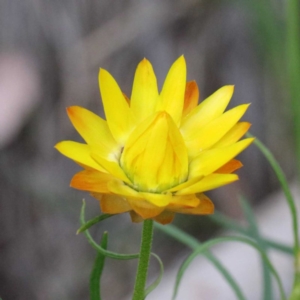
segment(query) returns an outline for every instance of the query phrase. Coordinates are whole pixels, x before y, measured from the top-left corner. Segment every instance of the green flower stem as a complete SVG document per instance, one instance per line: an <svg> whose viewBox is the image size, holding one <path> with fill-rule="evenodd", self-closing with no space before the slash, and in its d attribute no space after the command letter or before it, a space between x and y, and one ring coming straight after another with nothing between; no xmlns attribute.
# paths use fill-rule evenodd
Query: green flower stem
<svg viewBox="0 0 300 300"><path fill-rule="evenodd" d="M153 220L145 220L143 225L142 238L140 250L140 254L135 284L133 296L132 300L141 300L145 299L145 290L147 278L149 262L150 258L151 250L153 235Z"/></svg>

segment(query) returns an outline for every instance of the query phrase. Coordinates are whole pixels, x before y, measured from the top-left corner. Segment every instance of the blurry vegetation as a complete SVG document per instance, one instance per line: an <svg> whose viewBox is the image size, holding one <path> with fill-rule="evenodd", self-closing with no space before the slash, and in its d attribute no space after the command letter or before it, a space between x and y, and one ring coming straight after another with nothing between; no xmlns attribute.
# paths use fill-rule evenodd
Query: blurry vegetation
<svg viewBox="0 0 300 300"><path fill-rule="evenodd" d="M295 174L293 134L289 96L293 99L293 111L298 112L299 76L293 73L299 65L299 55L293 56L289 53L294 46L299 54L299 38L295 21L286 22L286 10L300 9L298 7L286 6L286 2L274 0L231 1L211 0L152 1L140 0L113 1L106 0L70 1L22 0L15 1L5 0L0 2L0 110L11 105L16 118L24 106L29 111L17 119L8 115L0 116L9 129L22 123L6 140L0 126L0 227L0 294L3 299L88 299L88 276L95 254L83 237L74 235L77 229L81 198L89 198L87 207L90 217L99 214L98 202L85 194L68 188L71 177L80 168L57 153L53 148L54 144L63 139L80 140L65 114L65 107L72 105L81 105L101 114L102 108L98 90L97 75L99 66L108 69L115 77L129 97L136 64L145 56L151 61L157 74L160 87L170 65L182 53L186 56L189 80L195 79L200 87L202 100L224 84L235 84L235 93L231 105L252 102L251 107L245 118L253 124L251 131L266 143L281 163L289 178ZM239 182L218 190L211 195L218 208L233 216L240 216L237 194L240 190L256 203L277 187L276 181L258 150L253 147L241 155L245 166L239 173L241 178ZM140 226L130 223L128 215L104 221L93 233L97 234L109 229L110 235L109 247L125 253L135 252L138 248ZM119 299L133 288L128 275L135 266L135 262L119 262L107 260L108 268L103 282L105 299ZM175 222L202 239L206 238L213 228L206 218L181 216ZM11 85L3 85L7 73L1 65L9 59L16 61L20 57L28 63L20 66L25 73L12 73ZM183 250L182 246L171 244L162 234L156 241L157 254L161 255L166 248L168 255ZM15 84L27 78L36 91L29 96L29 90ZM20 90L21 97L12 97L7 101L10 90ZM299 114L294 113L295 127L299 128ZM287 87L291 83L290 95Z"/></svg>

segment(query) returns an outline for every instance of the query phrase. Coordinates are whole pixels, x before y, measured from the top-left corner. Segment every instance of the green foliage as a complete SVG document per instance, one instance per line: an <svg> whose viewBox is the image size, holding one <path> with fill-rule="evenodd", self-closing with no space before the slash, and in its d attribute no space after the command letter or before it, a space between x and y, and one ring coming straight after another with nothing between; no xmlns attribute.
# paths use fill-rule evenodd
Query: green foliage
<svg viewBox="0 0 300 300"><path fill-rule="evenodd" d="M159 275L155 281L146 289L145 293L145 297L150 293L158 286L161 281L162 277L163 277L164 269L163 263L159 256L153 253L150 254L156 258L158 262L160 267L160 271Z"/></svg>
<svg viewBox="0 0 300 300"><path fill-rule="evenodd" d="M92 271L90 277L90 300L101 300L100 289L101 291L100 281L102 273L104 268L105 256L100 252L98 252L96 256L96 257ZM101 242L101 246L103 249L107 249L108 237L108 236L107 232L104 232L102 238Z"/></svg>
<svg viewBox="0 0 300 300"><path fill-rule="evenodd" d="M250 235L255 239L258 245L266 254L267 256L268 247L266 243L259 233L259 231L254 213L251 207L245 198L241 197L240 200L241 205L245 216L248 222ZM275 298L273 298L272 287L272 283L270 273L268 269L268 266L264 260L262 258L263 278L264 283L263 286L263 291L262 300L271 300Z"/></svg>
<svg viewBox="0 0 300 300"><path fill-rule="evenodd" d="M280 278L277 272L268 258L265 252L259 247L257 243L252 240L248 238L240 237L226 237L224 238L216 238L212 240L208 241L204 243L194 251L192 253L183 263L180 268L177 275L174 292L173 299L175 299L178 289L180 282L185 271L189 265L195 257L202 254L211 247L217 244L225 242L240 242L245 243L259 251L263 260L266 264L270 271L273 275L277 282L280 290L281 300L285 300L286 298L284 294L283 286Z"/></svg>
<svg viewBox="0 0 300 300"><path fill-rule="evenodd" d="M162 278L164 269L163 264L158 255L150 252L152 243L153 220L148 220L144 222L142 243L141 248L141 252L136 254L121 254L107 250L107 232L104 233L102 238L101 245L97 244L89 233L88 228L112 216L113 215L104 214L96 217L86 222L85 221L85 201L83 200L80 217L81 226L77 232L78 233L84 232L88 242L98 251L92 272L90 276L90 300L101 300L100 291L100 279L103 271L105 258L107 257L119 260L127 260L139 258L139 263L134 293L134 299L138 300L143 299L158 286ZM158 261L160 268L160 272L158 277L146 290L145 287L147 277L149 258L150 255L154 256Z"/></svg>
<svg viewBox="0 0 300 300"><path fill-rule="evenodd" d="M121 254L110 251L107 250L102 247L96 243L90 234L88 230L85 230L84 233L88 241L92 246L94 248L103 255L114 259L121 260L127 260L139 258L139 253L133 254ZM86 205L84 200L83 203L81 210L80 218L81 228L85 226L86 226L85 219L85 207Z"/></svg>
<svg viewBox="0 0 300 300"><path fill-rule="evenodd" d="M198 249L202 244L196 239L173 225L164 226L159 224L155 223L155 227L167 234L178 241L194 250ZM236 295L237 299L242 300L246 299L242 291L232 276L217 258L207 249L203 254L206 258L210 260L211 262L218 270L223 276L224 278L231 287Z"/></svg>

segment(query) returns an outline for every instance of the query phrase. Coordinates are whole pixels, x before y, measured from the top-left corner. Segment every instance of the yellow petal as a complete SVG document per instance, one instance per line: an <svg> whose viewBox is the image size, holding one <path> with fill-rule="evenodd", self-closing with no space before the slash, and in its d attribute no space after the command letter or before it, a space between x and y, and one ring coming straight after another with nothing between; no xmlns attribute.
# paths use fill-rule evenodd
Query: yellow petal
<svg viewBox="0 0 300 300"><path fill-rule="evenodd" d="M202 102L189 114L183 119L181 126L181 131L186 135L195 128L199 129L208 123L212 121L221 115L225 110L232 96L234 90L234 86L224 86L217 91Z"/></svg>
<svg viewBox="0 0 300 300"><path fill-rule="evenodd" d="M200 181L197 183L179 191L175 194L180 195L185 195L197 193L200 193L214 189L233 182L237 180L238 180L238 176L235 174L212 174L205 177Z"/></svg>
<svg viewBox="0 0 300 300"><path fill-rule="evenodd" d="M71 141L62 141L55 145L55 147L59 152L83 166L104 172L107 172L91 157L90 152L90 148L88 145L75 142Z"/></svg>
<svg viewBox="0 0 300 300"><path fill-rule="evenodd" d="M110 192L107 187L107 183L112 180L114 180L114 177L109 174L96 171L88 170L84 170L80 172L76 174L75 174L71 181L70 186L77 189L91 192L102 193L108 193Z"/></svg>
<svg viewBox="0 0 300 300"><path fill-rule="evenodd" d="M108 194L92 193L91 192L91 196L99 200L100 204L101 211L104 213L109 214L120 214L131 210L131 206L128 203L126 199L117 195Z"/></svg>
<svg viewBox="0 0 300 300"><path fill-rule="evenodd" d="M138 201L145 201L152 205L154 205L158 207L164 207L168 205L173 195L169 194L162 194L146 193L138 192L127 185L126 185L121 181L119 181L115 180L108 183L108 188L112 193L123 196L124 197L134 199Z"/></svg>
<svg viewBox="0 0 300 300"><path fill-rule="evenodd" d="M184 208L178 207L180 208L173 208L169 210L176 212L177 213L187 214L200 215L212 214L214 211L214 205L212 202L206 195L202 194L198 194L197 196L200 201L199 202L198 206L193 208Z"/></svg>
<svg viewBox="0 0 300 300"><path fill-rule="evenodd" d="M184 104L182 117L184 118L187 115L197 106L199 98L199 90L196 82L194 81L189 81L191 82L187 82L185 91Z"/></svg>
<svg viewBox="0 0 300 300"><path fill-rule="evenodd" d="M221 116L200 129L195 128L189 131L188 136L184 136L189 153L190 157L194 157L200 152L211 147L223 137L238 121L242 117L249 105L245 104L246 105L241 105L234 108L228 111Z"/></svg>
<svg viewBox="0 0 300 300"><path fill-rule="evenodd" d="M147 201L141 200L136 200L128 198L128 201L132 209L139 215L144 219L147 219L152 218L160 214L164 209L164 207L158 207L152 204Z"/></svg>
<svg viewBox="0 0 300 300"><path fill-rule="evenodd" d="M202 179L204 176L200 175L202 176L196 177L191 178L184 182L176 186L171 188L171 189L166 190L166 192L170 192L172 193L178 191L187 187L194 184Z"/></svg>
<svg viewBox="0 0 300 300"><path fill-rule="evenodd" d="M117 195L116 195L107 194L103 195L100 201L100 204L101 210L103 213L112 214L118 214L130 211L132 209L127 200L122 197L117 196Z"/></svg>
<svg viewBox="0 0 300 300"><path fill-rule="evenodd" d="M186 82L186 64L185 60L183 56L180 56L174 63L171 67L169 71L160 94L157 107L157 111L164 111L168 112L173 119L175 124L179 125L181 120L183 107L184 103L184 97Z"/></svg>
<svg viewBox="0 0 300 300"><path fill-rule="evenodd" d="M168 205L172 199L172 195L170 193L166 194L147 193L144 192L139 192L143 199L147 200L148 202L158 207L164 207Z"/></svg>
<svg viewBox="0 0 300 300"><path fill-rule="evenodd" d="M130 184L131 183L121 167L120 167L118 159L113 156L106 158L104 158L98 150L100 150L96 147L91 147L91 155L94 160L100 165L109 173L115 177L125 182Z"/></svg>
<svg viewBox="0 0 300 300"><path fill-rule="evenodd" d="M99 74L99 80L100 90L102 98L103 104L108 126L113 136L118 143L123 145L128 135L132 129L132 117L129 106L124 97L118 85L114 79L106 70L100 69Z"/></svg>
<svg viewBox="0 0 300 300"><path fill-rule="evenodd" d="M191 195L187 195L177 196L178 195L173 196L168 207L167 208L168 210L171 206L172 208L176 207L189 208L198 206L200 201L196 196L195 194L189 194Z"/></svg>
<svg viewBox="0 0 300 300"><path fill-rule="evenodd" d="M122 93L128 105L129 107L130 105L130 100L128 96L123 92Z"/></svg>
<svg viewBox="0 0 300 300"><path fill-rule="evenodd" d="M164 210L166 211L163 211L162 213L155 217L154 218L155 221L163 225L165 225L171 223L173 221L175 214L175 213L168 211Z"/></svg>
<svg viewBox="0 0 300 300"><path fill-rule="evenodd" d="M95 114L88 110L78 106L74 106L67 108L67 112L70 119L73 125L86 142L86 143L94 145L98 145L104 148L109 153L118 148L118 145L112 136L110 131L107 125L107 122Z"/></svg>
<svg viewBox="0 0 300 300"><path fill-rule="evenodd" d="M231 160L220 168L215 171L214 173L223 174L228 174L233 172L237 170L243 166L243 165L239 160L233 159Z"/></svg>
<svg viewBox="0 0 300 300"><path fill-rule="evenodd" d="M246 122L240 122L235 125L234 125L232 129L227 132L217 143L212 146L217 147L225 147L230 145L236 142L241 138L242 138L244 134L248 131L251 125L250 123Z"/></svg>
<svg viewBox="0 0 300 300"><path fill-rule="evenodd" d="M108 183L108 188L112 194L113 193L127 198L141 199L142 198L137 191L136 191L127 185L124 184L124 182L116 180Z"/></svg>
<svg viewBox="0 0 300 300"><path fill-rule="evenodd" d="M170 187L177 185L186 180L188 169L188 161L187 150L180 132L168 113L164 112L159 112L145 121L133 131L125 145L121 158L121 165L127 175L131 180L135 189L139 191L150 192L160 192Z"/></svg>
<svg viewBox="0 0 300 300"><path fill-rule="evenodd" d="M249 138L238 142L230 146L222 148L214 148L210 150L204 151L197 156L190 164L189 173L189 178L192 178L201 176L205 176L212 173L232 159L236 156L253 142L254 138Z"/></svg>
<svg viewBox="0 0 300 300"><path fill-rule="evenodd" d="M151 64L147 59L143 59L139 64L136 70L133 86L131 100L131 109L137 123L138 124L149 116L153 114L155 110L158 98L158 93L157 82L156 77Z"/></svg>

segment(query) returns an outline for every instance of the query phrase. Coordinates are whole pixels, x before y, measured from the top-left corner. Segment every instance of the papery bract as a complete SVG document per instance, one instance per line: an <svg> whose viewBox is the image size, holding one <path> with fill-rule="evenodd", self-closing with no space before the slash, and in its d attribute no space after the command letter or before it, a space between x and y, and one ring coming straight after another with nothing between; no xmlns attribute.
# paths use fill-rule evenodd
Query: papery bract
<svg viewBox="0 0 300 300"><path fill-rule="evenodd" d="M133 222L137 222L151 218L163 224L171 223L175 213L195 214L197 215L214 213L214 205L203 192L237 181L238 176L231 173L243 166L241 162L233 158L251 144L252 138L239 141L251 125L247 122L239 122L249 105L243 104L225 112L234 90L233 86L224 86L198 105L199 92L196 82L186 82L186 64L182 55L171 67L160 93L158 91L156 77L150 62L145 59L138 65L135 76L130 100L124 95L115 80L107 71L100 69L99 82L106 120L81 107L75 106L66 109L73 125L86 142L85 144L69 141L64 141L57 144L56 149L85 168L75 175L70 183L72 187L89 192L100 201L101 210L105 213L114 214L129 212Z"/></svg>

